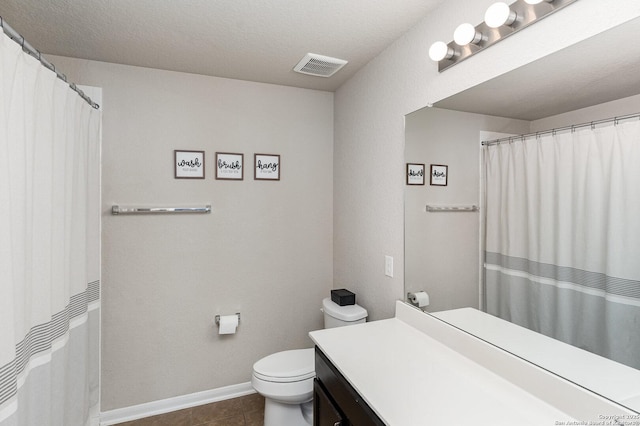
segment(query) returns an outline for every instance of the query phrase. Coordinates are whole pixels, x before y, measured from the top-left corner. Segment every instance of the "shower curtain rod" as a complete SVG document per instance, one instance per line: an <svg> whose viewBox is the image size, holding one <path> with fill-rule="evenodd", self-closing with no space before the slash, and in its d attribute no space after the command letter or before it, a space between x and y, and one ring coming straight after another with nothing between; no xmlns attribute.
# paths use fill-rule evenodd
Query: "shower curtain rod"
<svg viewBox="0 0 640 426"><path fill-rule="evenodd" d="M548 134L554 134L557 132L570 130L573 131L576 129L590 126L593 130L597 124L611 123L612 122L617 125L618 121L640 118L640 113L631 114L588 122L579 124L561 127L548 130L513 136L505 137L493 140L484 141L480 142L482 146L489 146L499 144L503 142L512 142L516 140L523 140L528 137L545 135Z"/></svg>
<svg viewBox="0 0 640 426"><path fill-rule="evenodd" d="M99 109L99 105L91 100L82 90L77 87L75 83L69 83L65 74L58 72L53 64L44 58L41 53L25 40L26 39L16 31L0 16L0 26L6 35L21 46L24 51L38 60L47 68L56 73L57 77L64 81L74 91L95 109Z"/></svg>

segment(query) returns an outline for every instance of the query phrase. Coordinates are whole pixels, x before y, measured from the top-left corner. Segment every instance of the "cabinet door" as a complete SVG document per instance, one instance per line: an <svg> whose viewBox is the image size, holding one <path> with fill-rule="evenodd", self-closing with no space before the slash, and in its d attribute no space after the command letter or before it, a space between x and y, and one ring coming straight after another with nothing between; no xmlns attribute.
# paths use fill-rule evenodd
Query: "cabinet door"
<svg viewBox="0 0 640 426"><path fill-rule="evenodd" d="M327 395L320 382L314 378L314 426L348 426L347 422L344 421L342 416L331 400Z"/></svg>
<svg viewBox="0 0 640 426"><path fill-rule="evenodd" d="M368 405L332 363L328 359L317 346L315 363L316 379L321 387L343 418L341 426L385 426L385 424Z"/></svg>

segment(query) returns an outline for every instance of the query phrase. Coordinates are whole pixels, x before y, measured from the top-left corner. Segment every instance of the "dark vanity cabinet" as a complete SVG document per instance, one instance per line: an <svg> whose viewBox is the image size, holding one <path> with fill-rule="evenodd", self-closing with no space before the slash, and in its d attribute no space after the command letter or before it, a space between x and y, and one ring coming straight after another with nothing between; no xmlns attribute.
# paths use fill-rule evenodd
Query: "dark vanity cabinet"
<svg viewBox="0 0 640 426"><path fill-rule="evenodd" d="M315 348L315 364L316 378L314 382L314 426L384 426L385 424L366 403L318 347Z"/></svg>

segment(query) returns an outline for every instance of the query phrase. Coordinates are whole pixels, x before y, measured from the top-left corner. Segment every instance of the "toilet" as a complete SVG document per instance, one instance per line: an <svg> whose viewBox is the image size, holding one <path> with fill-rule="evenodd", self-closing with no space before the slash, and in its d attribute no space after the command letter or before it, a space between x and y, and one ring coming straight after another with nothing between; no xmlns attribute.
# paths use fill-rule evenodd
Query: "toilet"
<svg viewBox="0 0 640 426"><path fill-rule="evenodd" d="M313 422L313 380L315 376L314 364L315 360L314 348L278 352L267 356L256 362L253 367L252 385L257 392L265 397L265 407L264 426L310 426ZM366 322L367 312L363 307L357 305L339 306L329 298L325 298L322 303L322 310L324 314L324 328L332 328L362 323Z"/></svg>

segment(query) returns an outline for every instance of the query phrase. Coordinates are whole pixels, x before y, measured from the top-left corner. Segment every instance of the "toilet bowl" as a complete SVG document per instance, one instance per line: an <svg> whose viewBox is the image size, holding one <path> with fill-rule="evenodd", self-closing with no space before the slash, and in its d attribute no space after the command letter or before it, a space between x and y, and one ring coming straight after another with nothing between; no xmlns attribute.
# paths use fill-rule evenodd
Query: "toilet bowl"
<svg viewBox="0 0 640 426"><path fill-rule="evenodd" d="M265 407L264 426L310 426L313 422L313 382L315 375L315 357L314 348L282 351L269 355L256 362L253 367L252 385L257 392L265 397ZM325 320L325 328L330 328L366 322L367 311L359 305L339 306L326 297L323 301L323 309Z"/></svg>
<svg viewBox="0 0 640 426"><path fill-rule="evenodd" d="M252 385L256 391L265 397L265 426L272 425L312 425L312 417L313 380L315 376L314 365L314 349L301 349L279 352L268 356L255 363L253 368Z"/></svg>

